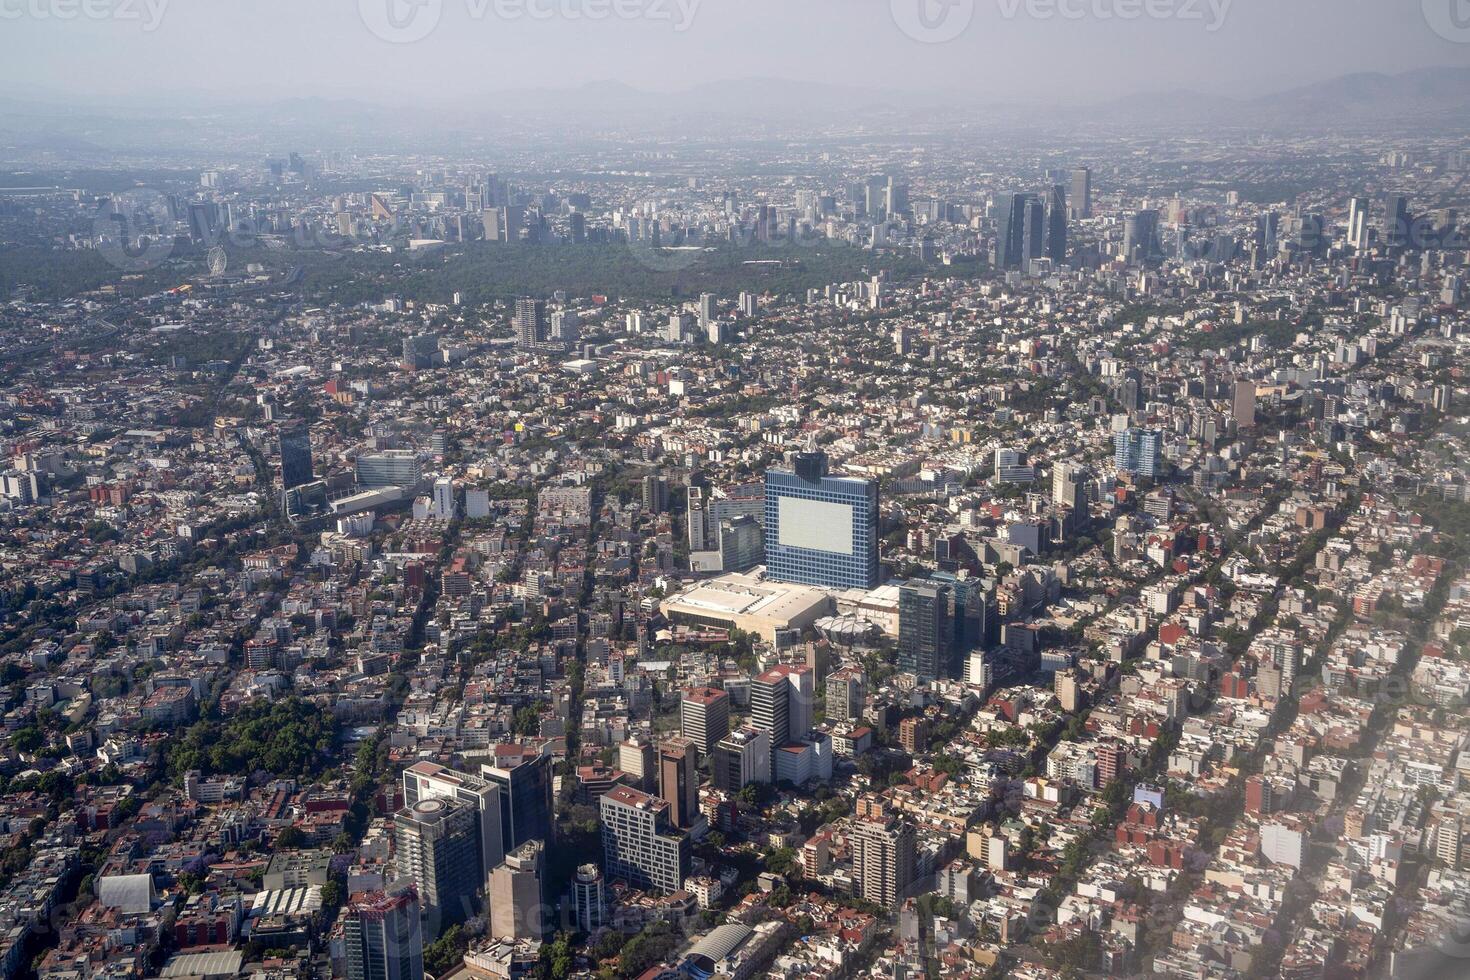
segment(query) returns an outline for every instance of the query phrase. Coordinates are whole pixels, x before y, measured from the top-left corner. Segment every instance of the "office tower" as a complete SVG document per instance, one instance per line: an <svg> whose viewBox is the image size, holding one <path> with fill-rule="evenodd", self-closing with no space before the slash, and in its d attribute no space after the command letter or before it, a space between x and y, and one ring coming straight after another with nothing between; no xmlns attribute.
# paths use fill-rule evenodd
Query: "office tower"
<svg viewBox="0 0 1470 980"><path fill-rule="evenodd" d="M404 336L402 343L402 366L410 370L423 370L430 367L438 350L438 336L431 334Z"/></svg>
<svg viewBox="0 0 1470 980"><path fill-rule="evenodd" d="M688 534L688 545L691 552L715 551L717 526L711 519L704 490L698 486L689 486L686 491Z"/></svg>
<svg viewBox="0 0 1470 980"><path fill-rule="evenodd" d="M432 943L448 925L463 921L472 914L476 894L484 881L479 875L480 861L478 848L479 832L478 815L473 805L455 799L430 797L399 810L394 817L396 871L398 878L411 880L416 885L424 910L424 936Z"/></svg>
<svg viewBox="0 0 1470 980"><path fill-rule="evenodd" d="M616 786L599 799L601 817L604 869L608 877L626 882L636 888L657 889L667 895L680 890L690 868L690 843L688 834L672 826L669 815L669 802L625 786Z"/></svg>
<svg viewBox="0 0 1470 980"><path fill-rule="evenodd" d="M994 264L997 269L1014 269L1020 267L1025 256L1026 214L1028 206L1035 200L1034 195L1026 194L1000 195L996 200L997 237Z"/></svg>
<svg viewBox="0 0 1470 980"><path fill-rule="evenodd" d="M916 839L913 825L877 806L855 821L850 839L853 871L858 893L866 900L890 910L896 910L913 882L916 854Z"/></svg>
<svg viewBox="0 0 1470 980"><path fill-rule="evenodd" d="M1023 263L1043 257L1046 232L1046 208L1044 202L1035 196L1028 195L1023 211L1022 248L1021 251Z"/></svg>
<svg viewBox="0 0 1470 980"><path fill-rule="evenodd" d="M814 716L814 672L810 667L781 664L757 676L751 683L751 725L767 733L770 739L772 753L805 737L811 728Z"/></svg>
<svg viewBox="0 0 1470 980"><path fill-rule="evenodd" d="M506 855L504 862L495 868L490 876L487 888L491 936L501 939L540 939L546 934L544 883L544 842L537 840L527 842Z"/></svg>
<svg viewBox="0 0 1470 980"><path fill-rule="evenodd" d="M1408 209L1408 198L1402 195L1389 194L1384 196L1384 210L1383 223L1380 236L1383 242L1390 246L1404 246L1409 244L1411 219Z"/></svg>
<svg viewBox="0 0 1470 980"><path fill-rule="evenodd" d="M770 735L764 730L753 726L741 726L719 741L711 757L711 781L715 788L727 793L736 793L750 783L770 783L772 755Z"/></svg>
<svg viewBox="0 0 1470 980"><path fill-rule="evenodd" d="M303 423L298 422L282 426L278 434L278 441L283 489L287 491L310 482L314 479L311 446L308 426Z"/></svg>
<svg viewBox="0 0 1470 980"><path fill-rule="evenodd" d="M477 877L483 881L503 859L506 850L502 844L500 796L499 787L475 775L453 770L435 763L425 761L413 764L404 770L402 783L405 806L412 807L422 800L439 798L458 800L475 808L478 831L478 862Z"/></svg>
<svg viewBox="0 0 1470 980"><path fill-rule="evenodd" d="M659 797L670 805L669 820L675 827L686 830L692 827L699 815L698 802L698 746L692 738L677 737L664 740L657 745Z"/></svg>
<svg viewBox="0 0 1470 980"><path fill-rule="evenodd" d="M482 765L481 776L488 782L498 786L501 811L501 839L507 853L530 840L542 840L551 843L554 837L554 823L552 759L526 748L517 759L496 754L498 762L510 764Z"/></svg>
<svg viewBox="0 0 1470 980"><path fill-rule="evenodd" d="M457 515L454 485L452 479L445 477L440 477L434 481L432 499L435 517L440 520L453 521Z"/></svg>
<svg viewBox="0 0 1470 980"><path fill-rule="evenodd" d="M831 722L856 722L862 718L865 700L865 678L863 672L856 668L846 668L834 672L828 676L825 687L826 697L826 719Z"/></svg>
<svg viewBox="0 0 1470 980"><path fill-rule="evenodd" d="M1085 166L1074 170L1072 174L1071 198L1072 204L1072 216L1079 220L1092 218L1092 193L1091 170Z"/></svg>
<svg viewBox="0 0 1470 980"><path fill-rule="evenodd" d="M1155 477L1158 473L1162 449L1162 435L1159 431L1131 428L1124 432L1117 433L1114 438L1115 448L1114 462L1117 469L1122 472L1142 477Z"/></svg>
<svg viewBox="0 0 1470 980"><path fill-rule="evenodd" d="M400 885L386 891L364 892L354 895L342 913L343 944L346 980L424 980L421 910L416 890L410 885Z"/></svg>
<svg viewBox="0 0 1470 980"><path fill-rule="evenodd" d="M522 298L517 301L514 317L514 327L517 347L523 350L533 349L546 338L545 317L545 303L531 298Z"/></svg>
<svg viewBox="0 0 1470 980"><path fill-rule="evenodd" d="M1084 467L1064 462L1055 464L1053 469L1052 496L1054 504L1071 508L1075 514L1085 515L1087 511L1086 483L1091 480L1091 473Z"/></svg>
<svg viewBox="0 0 1470 980"><path fill-rule="evenodd" d="M398 487L414 487L421 478L421 469L417 454L410 450L388 450L375 453L368 453L358 456L355 462L355 482L361 487L370 489L393 486Z"/></svg>
<svg viewBox="0 0 1470 980"><path fill-rule="evenodd" d="M769 470L765 478L765 551L768 576L774 580L836 589L877 587L879 579L878 544L878 485L875 480L829 476L827 456L818 450L796 453L794 468Z"/></svg>
<svg viewBox="0 0 1470 980"><path fill-rule="evenodd" d="M702 293L699 298L698 309L698 325L702 328L708 328L715 318L715 296L711 293Z"/></svg>
<svg viewBox="0 0 1470 980"><path fill-rule="evenodd" d="M580 244L586 242L586 220L585 215L580 212L572 212L568 217L570 235L571 239L574 244Z"/></svg>
<svg viewBox="0 0 1470 980"><path fill-rule="evenodd" d="M651 514L660 514L668 509L668 484L664 477L651 474L645 476L642 481L642 503L644 511Z"/></svg>
<svg viewBox="0 0 1470 980"><path fill-rule="evenodd" d="M618 768L632 778L634 786L644 791L650 791L656 788L657 774L656 753L652 743L641 737L636 735L619 744Z"/></svg>
<svg viewBox="0 0 1470 980"><path fill-rule="evenodd" d="M1237 380L1234 385L1233 398L1233 416L1238 428L1251 428L1255 426L1256 420L1257 388L1254 382L1246 380Z"/></svg>
<svg viewBox="0 0 1470 980"><path fill-rule="evenodd" d="M1354 197L1350 202L1347 235L1348 244L1359 251L1365 251L1369 248L1370 236L1370 212L1371 204L1368 198L1360 197Z"/></svg>
<svg viewBox="0 0 1470 980"><path fill-rule="evenodd" d="M1153 209L1135 213L1126 220L1124 232L1124 259L1131 264L1147 264L1155 262L1162 257L1162 245L1158 235L1159 213Z"/></svg>
<svg viewBox="0 0 1470 980"><path fill-rule="evenodd" d="M921 681L932 681L938 679L958 679L960 672L957 647L954 641L954 616L952 593L947 585L928 582L910 582L900 586L898 664L900 671L913 674Z"/></svg>
<svg viewBox="0 0 1470 980"><path fill-rule="evenodd" d="M504 238L504 230L502 212L497 208L481 210L481 218L483 237L485 241L494 242L501 242Z"/></svg>
<svg viewBox="0 0 1470 980"><path fill-rule="evenodd" d="M596 865L591 863L578 866L572 884L572 906L577 927L581 932L590 933L602 926L606 910L602 872Z"/></svg>
<svg viewBox="0 0 1470 980"><path fill-rule="evenodd" d="M1329 244L1326 232L1326 221L1321 213L1303 213L1296 218L1296 234L1294 244L1298 251L1310 254L1319 254L1325 252Z"/></svg>
<svg viewBox="0 0 1470 980"><path fill-rule="evenodd" d="M1255 241L1258 247L1265 255L1269 256L1277 251L1280 217L1275 211L1269 211L1257 216Z"/></svg>
<svg viewBox="0 0 1470 980"><path fill-rule="evenodd" d="M790 697L791 687L783 672L772 670L753 678L750 686L751 726L768 733L771 751L775 752L791 740L790 709Z"/></svg>
<svg viewBox="0 0 1470 980"><path fill-rule="evenodd" d="M715 745L730 732L730 697L724 690L706 687L696 687L685 690L681 701L680 712L682 734L694 741L703 755L708 756L713 752Z"/></svg>
<svg viewBox="0 0 1470 980"><path fill-rule="evenodd" d="M1045 254L1054 263L1059 265L1065 262L1068 254L1068 213L1065 187L1059 184L1052 188L1047 215L1046 244Z"/></svg>

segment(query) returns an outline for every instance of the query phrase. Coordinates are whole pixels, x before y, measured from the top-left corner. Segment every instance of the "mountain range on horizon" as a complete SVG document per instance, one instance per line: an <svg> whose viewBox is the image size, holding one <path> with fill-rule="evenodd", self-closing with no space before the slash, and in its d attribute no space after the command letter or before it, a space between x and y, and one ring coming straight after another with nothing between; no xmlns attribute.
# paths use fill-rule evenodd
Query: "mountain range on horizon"
<svg viewBox="0 0 1470 980"><path fill-rule="evenodd" d="M1380 130L1398 131L1470 124L1470 67L1428 67L1394 75L1362 71L1261 96L1236 98L1179 87L1083 104L1058 105L1041 100L1002 102L952 90L905 91L763 78L705 82L674 92L651 92L613 81L567 89L527 88L429 104L412 100L396 105L318 96L303 96L263 102L153 104L89 102L85 106L58 99L0 97L0 160L60 151L98 155L220 147L219 131L327 147L362 145L364 137L436 144L449 133L458 139L485 133L548 134L559 128L575 130L574 136L673 136L681 134L769 137L798 126L804 132L865 127L869 134L931 132L976 125L998 128L1107 127L1137 131L1221 129L1300 132Z"/></svg>

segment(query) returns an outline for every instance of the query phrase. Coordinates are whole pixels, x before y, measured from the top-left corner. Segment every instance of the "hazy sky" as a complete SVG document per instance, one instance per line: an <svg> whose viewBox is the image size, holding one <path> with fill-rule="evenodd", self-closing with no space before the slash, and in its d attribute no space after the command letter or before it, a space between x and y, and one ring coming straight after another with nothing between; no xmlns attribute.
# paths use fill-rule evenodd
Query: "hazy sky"
<svg viewBox="0 0 1470 980"><path fill-rule="evenodd" d="M59 93L100 102L212 98L253 101L305 94L387 101L464 98L519 87L566 88L610 79L645 89L681 89L708 80L771 76L893 89L960 88L1002 100L1089 102L1127 93L1178 88L1254 94L1361 70L1397 72L1427 65L1470 65L1470 0L0 0L0 86L21 98ZM1463 4L1461 21L1445 19L1453 4Z"/></svg>

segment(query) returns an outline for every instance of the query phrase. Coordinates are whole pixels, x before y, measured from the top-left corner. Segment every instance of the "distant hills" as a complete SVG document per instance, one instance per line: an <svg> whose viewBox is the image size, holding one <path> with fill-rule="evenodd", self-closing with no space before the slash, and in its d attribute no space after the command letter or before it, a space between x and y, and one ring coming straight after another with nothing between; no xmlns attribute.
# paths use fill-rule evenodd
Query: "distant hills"
<svg viewBox="0 0 1470 980"><path fill-rule="evenodd" d="M1099 102L1056 105L1036 100L996 102L992 94L943 89L904 91L761 78L710 82L671 92L651 92L612 82L567 89L531 88L460 97L433 105L416 102L382 105L359 100L303 97L258 104L214 105L77 104L59 99L0 97L0 162L75 157L72 163L100 162L114 155L220 152L267 153L290 147L467 149L512 138L530 142L602 137L724 136L735 140L849 133L935 134L965 126L975 130L1100 128L1133 131L1239 129L1266 132L1401 132L1470 124L1470 68L1430 67L1397 74L1355 73L1257 98L1237 98L1176 88Z"/></svg>

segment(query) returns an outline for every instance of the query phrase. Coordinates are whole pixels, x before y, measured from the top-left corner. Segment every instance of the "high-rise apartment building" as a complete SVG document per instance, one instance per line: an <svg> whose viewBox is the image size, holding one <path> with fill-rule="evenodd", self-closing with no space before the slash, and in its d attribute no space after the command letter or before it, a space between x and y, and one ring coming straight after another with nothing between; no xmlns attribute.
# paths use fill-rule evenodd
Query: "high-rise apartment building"
<svg viewBox="0 0 1470 980"><path fill-rule="evenodd" d="M522 298L517 301L513 323L517 347L523 350L529 350L534 348L546 339L546 312L545 303L531 298Z"/></svg>
<svg viewBox="0 0 1470 980"><path fill-rule="evenodd" d="M826 701L826 717L829 722L854 722L861 719L866 695L865 690L865 678L863 672L856 668L844 668L829 675L825 683Z"/></svg>
<svg viewBox="0 0 1470 980"><path fill-rule="evenodd" d="M672 825L669 802L625 786L616 786L599 799L605 872L610 878L622 880L637 888L654 888L669 895L681 888L690 868L690 842L687 834Z"/></svg>
<svg viewBox="0 0 1470 980"><path fill-rule="evenodd" d="M916 856L916 837L913 825L901 817L880 809L855 820L850 838L853 858L853 873L859 894L866 900L891 910L896 910L913 882Z"/></svg>

